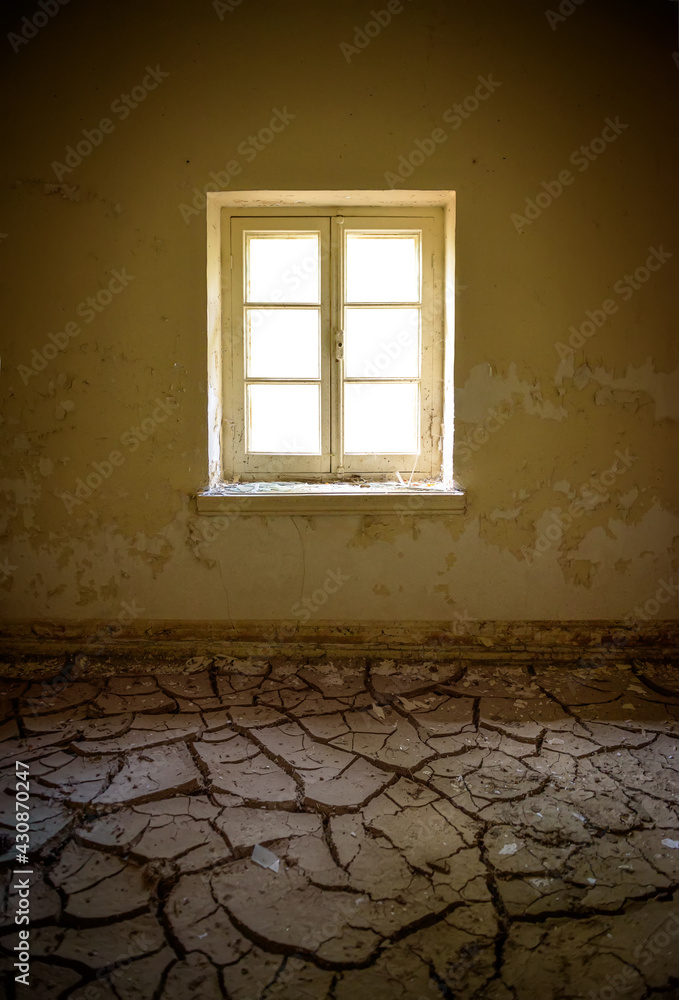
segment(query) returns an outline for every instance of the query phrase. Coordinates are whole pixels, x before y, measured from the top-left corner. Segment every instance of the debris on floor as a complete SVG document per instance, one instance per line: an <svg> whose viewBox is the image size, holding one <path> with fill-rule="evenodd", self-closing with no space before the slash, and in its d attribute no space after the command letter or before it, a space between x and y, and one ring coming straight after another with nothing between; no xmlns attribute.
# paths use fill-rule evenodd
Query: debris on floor
<svg viewBox="0 0 679 1000"><path fill-rule="evenodd" d="M17 1000L24 994L15 983L17 818L29 813L31 997L50 1000L116 1000L435 1000L584 1000L617 996L632 1000L679 997L679 673L660 662L582 669L565 665L361 660L311 663L278 656L271 659L192 658L181 673L138 673L138 662L114 677L4 681L0 698L0 852L5 864L0 876L0 993ZM25 811L16 812L19 773L30 786Z"/></svg>
<svg viewBox="0 0 679 1000"><path fill-rule="evenodd" d="M253 849L251 859L263 868L271 869L273 872L278 873L280 864L280 859L272 852L257 843Z"/></svg>

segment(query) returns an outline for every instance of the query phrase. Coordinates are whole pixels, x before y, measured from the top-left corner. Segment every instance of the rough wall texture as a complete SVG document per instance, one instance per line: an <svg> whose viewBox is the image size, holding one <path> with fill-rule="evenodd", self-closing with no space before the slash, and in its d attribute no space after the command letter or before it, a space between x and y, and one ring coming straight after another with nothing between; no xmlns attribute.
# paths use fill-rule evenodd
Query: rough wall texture
<svg viewBox="0 0 679 1000"><path fill-rule="evenodd" d="M391 23L379 28L368 2L325 3L269 0L131 5L53 1L47 14L29 4L4 5L2 51L8 139L0 183L0 269L6 306L3 361L1 616L7 619L117 617L124 602L144 619L554 619L623 618L662 591L655 616L675 618L679 529L676 483L671 480L679 406L674 290L677 284L676 97L679 80L675 4L565 3L552 15L539 3L391 2ZM437 126L447 136L401 186L458 191L456 476L469 493L468 513L453 517L294 517L229 519L206 541L206 520L192 512L190 496L207 481L204 192L214 172L234 188L382 188ZM273 142L256 150L250 138L268 125L274 108L295 116ZM74 504L63 501L98 465L101 484ZM476 90L479 76L495 85L476 110L454 109Z"/></svg>

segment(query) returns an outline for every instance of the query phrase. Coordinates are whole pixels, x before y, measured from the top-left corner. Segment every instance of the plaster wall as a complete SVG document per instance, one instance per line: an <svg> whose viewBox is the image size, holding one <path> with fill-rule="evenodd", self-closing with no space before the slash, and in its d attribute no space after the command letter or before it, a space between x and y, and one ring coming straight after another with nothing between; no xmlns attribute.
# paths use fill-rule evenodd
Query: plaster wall
<svg viewBox="0 0 679 1000"><path fill-rule="evenodd" d="M678 49L675 4L564 3L560 21L547 16L543 3L404 1L375 37L354 35L373 20L370 3L251 0L228 4L69 0L27 39L37 4L5 4L1 45L6 145L0 169L0 276L3 287L0 614L5 619L115 618L124 602L142 619L423 620L623 618L667 584L659 617L676 618L679 545L676 463L679 380L675 302L679 263L676 187ZM240 168L228 183L234 189L378 189L438 126L447 136L401 185L457 192L456 412L454 474L469 494L464 516L229 518L206 540L207 519L196 516L190 497L207 482L206 229L202 195L214 172ZM112 450L122 459L82 503L63 501L99 465L106 470ZM456 124L446 112L475 92L481 77L494 83L491 94ZM267 126L276 109L295 117L257 152L248 138ZM113 125L83 158L65 155L104 119ZM119 101L136 86L146 90L135 108ZM559 194L553 183L564 170L572 177ZM86 302L105 288L94 310Z"/></svg>

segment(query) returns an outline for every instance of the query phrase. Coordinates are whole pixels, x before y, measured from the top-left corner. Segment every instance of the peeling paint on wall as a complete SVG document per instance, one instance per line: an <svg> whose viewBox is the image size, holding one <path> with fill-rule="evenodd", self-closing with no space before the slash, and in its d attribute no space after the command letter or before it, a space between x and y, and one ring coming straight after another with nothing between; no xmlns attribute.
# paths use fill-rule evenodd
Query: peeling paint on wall
<svg viewBox="0 0 679 1000"><path fill-rule="evenodd" d="M165 6L151 0L146 17L93 0L86 19L74 7L3 70L17 97L8 117L8 166L0 190L0 250L9 320L2 360L0 438L0 616L5 619L116 618L122 602L133 602L148 619L294 620L297 605L319 620L376 620L622 618L679 566L679 507L676 464L679 387L675 306L678 253L564 358L556 348L638 263L678 229L675 209L665 195L675 185L676 135L670 128L676 70L652 24L640 33L637 13L610 6L611 18L586 19L552 34L540 11L494 3L490 33L486 8L430 0L348 65L338 48L361 14L350 5L324 5L322 31L300 4L285 11L285 48L281 48L280 3L255 22L247 10L229 33L215 33L212 7L177 9L168 25ZM458 191L455 474L468 493L467 514L216 518L198 517L190 498L208 482L205 226L185 223L179 209L215 173L234 189L369 189L438 122L441 112L483 72L503 82L489 105L455 131L406 179L409 187ZM83 128L103 115L101 97L131 88L151 61L171 73L161 89L73 170L66 183L55 184L50 165ZM519 234L509 216L616 113L629 123L624 156L613 150L598 160ZM233 174L223 171L241 141L268 120L274 102L296 109L295 124ZM326 601L312 597L338 569L349 578ZM251 86L245 102L232 84L245 53ZM114 294L109 285L124 268L135 277ZM587 69L573 73L574 43ZM666 617L679 616L677 600L661 608ZM620 65L633 42L635 66ZM39 82L50 79L50 104Z"/></svg>

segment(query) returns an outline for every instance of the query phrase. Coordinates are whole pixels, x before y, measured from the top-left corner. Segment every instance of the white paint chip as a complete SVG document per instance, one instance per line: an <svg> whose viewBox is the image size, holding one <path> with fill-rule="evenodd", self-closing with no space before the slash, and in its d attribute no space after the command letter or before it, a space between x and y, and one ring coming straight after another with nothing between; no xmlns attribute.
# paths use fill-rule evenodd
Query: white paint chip
<svg viewBox="0 0 679 1000"><path fill-rule="evenodd" d="M260 866L271 870L276 873L279 871L280 859L272 852L257 843L253 849L251 859Z"/></svg>

